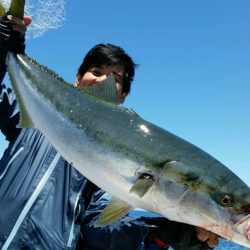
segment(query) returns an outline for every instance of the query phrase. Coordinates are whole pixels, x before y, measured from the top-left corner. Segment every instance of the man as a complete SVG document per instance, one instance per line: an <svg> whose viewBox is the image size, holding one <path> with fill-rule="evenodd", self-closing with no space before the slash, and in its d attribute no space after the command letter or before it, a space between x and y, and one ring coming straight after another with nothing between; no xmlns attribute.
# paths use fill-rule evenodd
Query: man
<svg viewBox="0 0 250 250"><path fill-rule="evenodd" d="M129 227L125 219L118 221L116 227L110 226L95 229L92 225L95 220L107 203L107 194L90 182L61 157L40 132L34 129L22 129L18 127L19 119L19 113L16 101L12 91L3 84L0 84L0 128L9 143L0 162L0 248L5 249L79 249L88 250L107 249L111 250L134 249L165 249L169 246L179 249L205 249L216 246L218 242L217 236L205 230L187 225L169 221L163 218L141 218L132 220ZM115 77L120 103L124 101L130 90L134 75L135 65L131 57L120 47L109 44L98 44L87 53L77 73L75 84L78 87L100 84L112 73ZM22 20L9 16L0 19L0 83L2 81L6 72L5 58L8 50L17 53L24 53L24 36L27 26L32 20L26 17ZM157 227L150 227L146 225L154 225Z"/></svg>

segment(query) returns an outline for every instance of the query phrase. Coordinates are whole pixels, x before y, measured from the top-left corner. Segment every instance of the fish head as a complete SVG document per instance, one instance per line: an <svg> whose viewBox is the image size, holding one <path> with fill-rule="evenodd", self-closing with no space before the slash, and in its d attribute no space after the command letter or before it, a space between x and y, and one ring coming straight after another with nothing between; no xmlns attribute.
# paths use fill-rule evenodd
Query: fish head
<svg viewBox="0 0 250 250"><path fill-rule="evenodd" d="M176 161L166 162L154 178L155 182L152 188L152 201L155 212L159 213L168 219L204 228L224 238L235 242L246 247L250 247L250 188L239 178L223 165L216 162L216 166L206 172Z"/></svg>

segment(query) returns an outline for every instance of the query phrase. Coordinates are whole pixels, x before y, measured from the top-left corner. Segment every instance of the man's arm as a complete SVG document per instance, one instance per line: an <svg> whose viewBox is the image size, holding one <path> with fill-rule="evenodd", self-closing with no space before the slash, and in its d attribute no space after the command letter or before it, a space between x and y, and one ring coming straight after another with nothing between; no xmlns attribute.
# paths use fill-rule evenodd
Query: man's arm
<svg viewBox="0 0 250 250"><path fill-rule="evenodd" d="M2 132L6 137L7 140L11 140L12 135L16 134L16 126L19 120L19 116L17 107L15 99L11 89L7 88L2 82L5 76L7 68L6 63L6 58L8 50L8 44L11 31L11 26L6 17L0 17L0 128Z"/></svg>
<svg viewBox="0 0 250 250"><path fill-rule="evenodd" d="M0 17L0 128L2 132L6 137L7 140L11 140L16 135L19 130L16 127L19 121L19 114L17 104L13 93L11 89L7 88L2 82L6 73L6 58L8 51L16 53L24 53L25 46L24 41L24 36L26 29L26 24L28 25L31 19L29 17L25 17L23 20L10 16L6 17ZM28 21L24 21L27 19Z"/></svg>
<svg viewBox="0 0 250 250"><path fill-rule="evenodd" d="M96 220L109 201L112 196L99 189L93 196L90 204L84 214L84 220L82 224L82 237L77 249L85 250L89 249L93 250L98 249L108 250L115 249L128 249L132 250L141 249L167 249L163 247L170 246L177 250L203 250L210 249L206 242L200 241L197 237L197 232L195 227L186 224L174 222L161 217L154 218L146 217L134 218L129 215L115 223L102 228L94 227Z"/></svg>

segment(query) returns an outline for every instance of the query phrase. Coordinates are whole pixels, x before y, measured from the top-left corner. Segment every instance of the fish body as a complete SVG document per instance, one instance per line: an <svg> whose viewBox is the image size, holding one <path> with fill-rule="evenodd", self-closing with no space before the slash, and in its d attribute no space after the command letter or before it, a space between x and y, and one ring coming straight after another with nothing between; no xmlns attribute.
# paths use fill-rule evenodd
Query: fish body
<svg viewBox="0 0 250 250"><path fill-rule="evenodd" d="M9 53L7 64L12 85L17 97L20 109L23 127L34 127L41 131L44 135L62 156L92 182L119 199L114 199L106 208L100 218L100 224L105 225L119 218L133 208L142 208L159 214L169 219L201 227L244 246L250 247L250 188L224 165L201 149L173 134L145 120L134 112L124 107L113 104L112 90L116 87L110 78L107 83L107 92L111 97L111 102L98 97L95 90L91 92L80 90L65 82L52 72L24 55L16 55Z"/></svg>

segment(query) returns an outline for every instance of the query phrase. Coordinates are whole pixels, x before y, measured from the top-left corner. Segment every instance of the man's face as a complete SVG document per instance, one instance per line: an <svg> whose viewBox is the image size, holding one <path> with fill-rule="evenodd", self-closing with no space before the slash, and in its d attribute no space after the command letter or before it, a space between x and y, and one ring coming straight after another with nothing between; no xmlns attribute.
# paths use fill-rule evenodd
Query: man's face
<svg viewBox="0 0 250 250"><path fill-rule="evenodd" d="M78 74L75 83L77 87L88 86L90 86L96 84L101 84L103 80L104 80L111 74L113 74L115 78L117 91L120 98L120 102L123 103L127 95L126 93L122 93L123 82L124 70L123 66L115 66L101 65L103 66L93 67L91 68L82 76Z"/></svg>

